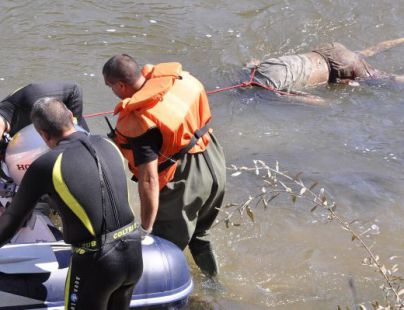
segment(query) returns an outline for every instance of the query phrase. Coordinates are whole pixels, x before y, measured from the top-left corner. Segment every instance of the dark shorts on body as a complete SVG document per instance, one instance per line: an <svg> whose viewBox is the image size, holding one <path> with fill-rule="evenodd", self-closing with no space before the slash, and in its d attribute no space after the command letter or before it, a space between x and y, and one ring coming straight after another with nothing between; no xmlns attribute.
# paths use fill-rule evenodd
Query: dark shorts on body
<svg viewBox="0 0 404 310"><path fill-rule="evenodd" d="M329 64L330 70L329 82L335 82L339 79L364 79L377 77L377 71L368 64L359 53L351 51L341 44L337 42L329 43L322 44L315 48L313 51L323 56Z"/></svg>

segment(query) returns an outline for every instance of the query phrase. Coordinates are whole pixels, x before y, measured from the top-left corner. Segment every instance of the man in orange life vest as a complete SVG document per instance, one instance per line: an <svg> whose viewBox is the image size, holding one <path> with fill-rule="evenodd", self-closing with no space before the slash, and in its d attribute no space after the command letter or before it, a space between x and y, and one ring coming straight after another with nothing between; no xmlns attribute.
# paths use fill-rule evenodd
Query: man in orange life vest
<svg viewBox="0 0 404 310"><path fill-rule="evenodd" d="M183 249L188 245L195 262L205 274L212 276L218 273L218 266L210 241L209 230L216 217L223 200L226 177L225 161L223 151L208 125L211 115L207 97L203 85L195 78L183 69L180 63L167 63L145 66L141 70L133 57L123 54L114 56L106 62L103 68L104 81L121 100L114 112L119 115L114 133L114 140L129 163L129 167L138 183L138 188L141 206L141 226L144 233L151 233L171 241Z"/></svg>

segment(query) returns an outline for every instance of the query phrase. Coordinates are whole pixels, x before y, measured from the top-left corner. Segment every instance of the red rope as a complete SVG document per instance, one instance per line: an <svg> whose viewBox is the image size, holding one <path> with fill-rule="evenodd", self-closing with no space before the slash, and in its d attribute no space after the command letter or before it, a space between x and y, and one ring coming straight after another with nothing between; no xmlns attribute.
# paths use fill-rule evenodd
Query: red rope
<svg viewBox="0 0 404 310"><path fill-rule="evenodd" d="M114 111L106 111L104 112L100 112L96 113L88 114L83 115L84 118L89 118L101 116L106 115L113 114Z"/></svg>
<svg viewBox="0 0 404 310"><path fill-rule="evenodd" d="M236 85L223 88L217 89L212 91L208 91L206 92L208 95L217 93L227 91L232 89L241 88L249 86L250 85L246 83L248 82L244 82Z"/></svg>
<svg viewBox="0 0 404 310"><path fill-rule="evenodd" d="M275 88L267 86L263 84L253 81L255 75L256 69L257 68L253 68L251 71L250 77L249 81L243 82L239 84L232 86L219 89L212 91L207 91L207 94L213 94L233 89L239 88L243 88L253 86L257 86L265 89L279 95L288 96L294 96L299 94L281 91Z"/></svg>
<svg viewBox="0 0 404 310"><path fill-rule="evenodd" d="M284 96L288 96L305 95L303 94L291 93L289 92L281 91L275 88L267 86L257 82L253 81L255 75L256 69L257 68L253 68L251 71L250 77L249 81L246 81L239 84L210 91L205 92L209 95L214 94L221 92L228 91L233 89L250 87L253 86L257 86L265 89L278 95ZM111 114L113 114L113 111L105 111L107 112L102 112L90 114L85 114L84 117L87 118L95 117L100 116Z"/></svg>

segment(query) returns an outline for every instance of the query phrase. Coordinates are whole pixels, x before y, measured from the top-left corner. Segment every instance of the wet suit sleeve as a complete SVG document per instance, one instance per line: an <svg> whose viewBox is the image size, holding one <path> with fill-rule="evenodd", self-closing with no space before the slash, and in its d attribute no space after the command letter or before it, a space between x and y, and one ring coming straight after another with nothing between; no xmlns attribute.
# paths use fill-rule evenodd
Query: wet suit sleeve
<svg viewBox="0 0 404 310"><path fill-rule="evenodd" d="M15 105L10 102L6 100L5 100L0 103L0 114L10 125L12 120L14 113L15 109Z"/></svg>
<svg viewBox="0 0 404 310"><path fill-rule="evenodd" d="M159 157L159 152L161 148L162 144L162 135L158 127L153 127L147 131L142 135L134 139L133 138L132 151L134 152L135 164L137 166L153 161Z"/></svg>
<svg viewBox="0 0 404 310"><path fill-rule="evenodd" d="M8 122L10 124L10 128L9 132L11 136L24 127L31 123L30 117L30 113L34 100L36 100L35 94L32 89L34 88L32 83L26 86L19 88L15 90L7 97L0 103L0 113Z"/></svg>
<svg viewBox="0 0 404 310"><path fill-rule="evenodd" d="M79 125L87 131L89 132L89 128L84 118L83 117L83 100L82 91L80 87L76 84L74 84L71 89L67 97L64 101L65 104L70 111L72 111L73 115L77 118L78 124Z"/></svg>
<svg viewBox="0 0 404 310"><path fill-rule="evenodd" d="M50 178L47 174L48 169L44 169L42 157L41 157L31 165L24 176L18 191L11 204L0 218L0 246L2 246L10 240L22 225L31 213L40 197L49 191L48 187Z"/></svg>
<svg viewBox="0 0 404 310"><path fill-rule="evenodd" d="M18 89L11 94L0 103L0 113L9 123L11 125L10 134L12 136L21 129L30 124L31 124L30 114L35 101L43 97L55 97L63 101L68 108L78 120L78 124L86 130L90 131L83 116L83 103L82 90L77 84L68 82L43 82L41 83L32 83L22 88Z"/></svg>

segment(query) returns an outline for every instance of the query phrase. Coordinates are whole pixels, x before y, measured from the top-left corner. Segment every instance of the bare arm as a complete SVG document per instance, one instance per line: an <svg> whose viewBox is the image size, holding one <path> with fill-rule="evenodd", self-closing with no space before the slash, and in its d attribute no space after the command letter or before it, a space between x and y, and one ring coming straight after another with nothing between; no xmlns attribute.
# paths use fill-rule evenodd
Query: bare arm
<svg viewBox="0 0 404 310"><path fill-rule="evenodd" d="M392 79L397 82L404 83L404 75L392 75Z"/></svg>
<svg viewBox="0 0 404 310"><path fill-rule="evenodd" d="M141 223L144 229L151 232L156 217L159 205L159 185L157 165L157 159L152 161L138 166L139 171L138 186L139 193L141 206Z"/></svg>
<svg viewBox="0 0 404 310"><path fill-rule="evenodd" d="M398 39L390 40L381 42L373 46L358 52L360 54L366 57L369 57L399 45L404 43L404 38L400 38Z"/></svg>
<svg viewBox="0 0 404 310"><path fill-rule="evenodd" d="M305 93L295 92L291 92L290 95L283 95L281 96L289 101L298 102L312 105L321 106L329 106L329 102L325 99L321 97L312 95Z"/></svg>
<svg viewBox="0 0 404 310"><path fill-rule="evenodd" d="M89 132L90 131L86 122L84 118L83 117L83 100L82 91L80 87L76 84L74 84L69 90L67 98L65 102L64 102L68 109L72 112L74 116L77 120L78 124L79 125L87 131Z"/></svg>
<svg viewBox="0 0 404 310"><path fill-rule="evenodd" d="M0 140L1 140L3 135L5 132L9 132L10 125L9 124L7 121L4 117L0 116Z"/></svg>

